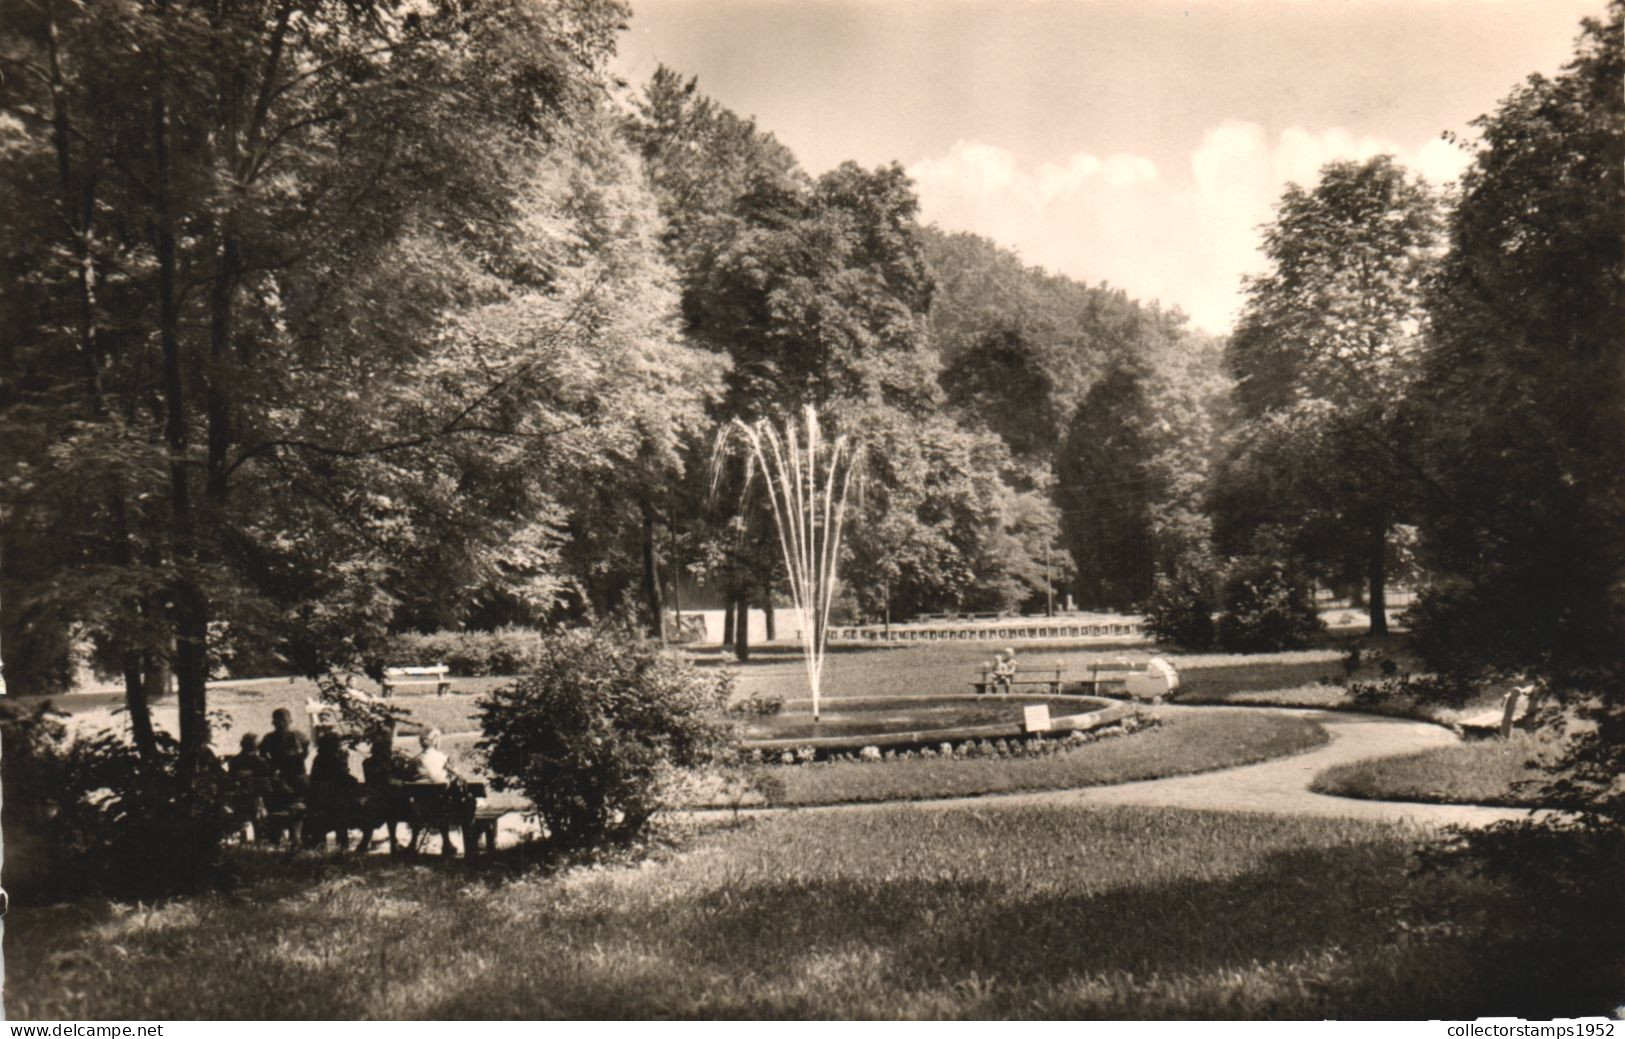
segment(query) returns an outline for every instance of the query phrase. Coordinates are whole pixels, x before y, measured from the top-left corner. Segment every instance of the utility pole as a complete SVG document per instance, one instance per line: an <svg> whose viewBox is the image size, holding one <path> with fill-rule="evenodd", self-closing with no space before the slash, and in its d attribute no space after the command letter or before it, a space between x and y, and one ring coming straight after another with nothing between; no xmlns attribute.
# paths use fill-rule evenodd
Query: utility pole
<svg viewBox="0 0 1625 1039"><path fill-rule="evenodd" d="M890 624L889 593L889 576L883 579L883 589L884 603L883 607L884 629L884 635L887 641L891 639Z"/></svg>
<svg viewBox="0 0 1625 1039"><path fill-rule="evenodd" d="M1054 618L1053 587L1053 581L1051 569L1051 544L1046 540L1045 553L1046 583L1046 617Z"/></svg>

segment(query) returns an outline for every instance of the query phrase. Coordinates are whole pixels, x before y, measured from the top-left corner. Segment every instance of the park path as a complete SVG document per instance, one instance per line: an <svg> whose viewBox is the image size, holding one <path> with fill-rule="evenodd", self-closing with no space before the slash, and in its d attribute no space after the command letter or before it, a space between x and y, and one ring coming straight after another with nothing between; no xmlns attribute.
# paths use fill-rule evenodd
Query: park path
<svg viewBox="0 0 1625 1039"><path fill-rule="evenodd" d="M1254 764L1183 776L1083 788L907 802L920 808L1000 808L1024 805L1063 805L1087 808L1122 805L1352 818L1436 827L1448 825L1483 826L1502 820L1528 818L1527 810L1465 805L1443 805L1365 800L1325 795L1307 789L1316 774L1327 768L1363 760L1411 753L1457 742L1456 734L1430 723L1345 712L1291 708L1167 706L1157 709L1168 714L1240 710L1295 715L1323 725L1330 738L1327 744L1298 754ZM789 809L802 811L884 807L872 804Z"/></svg>

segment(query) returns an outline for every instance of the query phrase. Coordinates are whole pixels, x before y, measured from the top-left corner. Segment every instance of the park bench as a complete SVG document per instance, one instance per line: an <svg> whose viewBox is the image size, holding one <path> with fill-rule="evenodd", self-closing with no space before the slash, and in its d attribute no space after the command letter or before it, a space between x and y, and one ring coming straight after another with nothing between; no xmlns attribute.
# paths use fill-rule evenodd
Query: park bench
<svg viewBox="0 0 1625 1039"><path fill-rule="evenodd" d="M412 829L411 851L420 852L425 848L427 834L437 831L443 835L442 854L451 855L455 852L447 837L453 828L460 833L464 858L473 857L484 843L487 854L496 851L498 825L502 817L520 810L513 805L483 803L488 791L483 783L473 782L445 783L413 782L398 784L396 788L402 799L404 819Z"/></svg>
<svg viewBox="0 0 1625 1039"><path fill-rule="evenodd" d="M1019 686L1045 687L1052 695L1057 695L1062 691L1062 666L1058 664L1053 667L1026 668L1018 666L1009 684L1012 690ZM978 670L978 678L972 684L977 695L991 693L995 688L994 669L991 664L984 663Z"/></svg>
<svg viewBox="0 0 1625 1039"><path fill-rule="evenodd" d="M404 804L405 820L413 831L409 849L414 853L423 852L429 832L439 831L443 837L442 855L454 855L456 850L448 838L453 828L460 833L465 857L469 857L474 849L471 840L475 832L475 821L479 799L486 795L485 785L478 783L453 783L411 782L396 785Z"/></svg>
<svg viewBox="0 0 1625 1039"><path fill-rule="evenodd" d="M443 696L450 690L449 669L444 663L431 666L413 666L385 668L380 682L382 695L389 698L398 687L420 685L434 685L438 696Z"/></svg>

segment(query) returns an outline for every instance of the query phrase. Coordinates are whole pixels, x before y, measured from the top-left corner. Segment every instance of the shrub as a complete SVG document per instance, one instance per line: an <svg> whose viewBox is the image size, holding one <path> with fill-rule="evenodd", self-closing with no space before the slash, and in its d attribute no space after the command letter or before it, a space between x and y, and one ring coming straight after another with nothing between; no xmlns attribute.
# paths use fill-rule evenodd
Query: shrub
<svg viewBox="0 0 1625 1039"><path fill-rule="evenodd" d="M711 677L643 636L629 620L617 620L541 638L530 670L513 683L497 689L480 701L481 741L491 775L499 788L517 787L531 800L557 846L568 851L636 839L654 812L667 805L677 771L716 763L728 755L733 731L719 719L732 685L728 671Z"/></svg>
<svg viewBox="0 0 1625 1039"><path fill-rule="evenodd" d="M1188 650L1205 650L1213 645L1216 633L1214 618L1215 598L1213 592L1215 576L1211 563L1191 562L1171 574L1157 573L1152 595L1144 607L1144 627L1157 641L1172 644Z"/></svg>
<svg viewBox="0 0 1625 1039"><path fill-rule="evenodd" d="M1323 628L1309 587L1278 560L1254 556L1235 560L1225 578L1222 600L1223 611L1218 622L1217 635L1220 646L1229 652L1268 652L1300 647Z"/></svg>
<svg viewBox="0 0 1625 1039"><path fill-rule="evenodd" d="M383 660L377 663L379 674L384 666L407 666L445 663L454 675L465 677L518 675L525 672L537 653L542 636L532 629L508 627L493 631L442 631L430 633L402 633L391 638Z"/></svg>
<svg viewBox="0 0 1625 1039"><path fill-rule="evenodd" d="M47 703L31 710L0 703L0 739L4 745L0 779L7 796L4 834L7 884L32 902L97 893L125 899L147 899L190 892L222 879L221 846L236 824L229 814L226 776L209 766L187 782L178 777L179 750L173 739L160 732L157 761L143 762L127 735L106 731L72 740Z"/></svg>
<svg viewBox="0 0 1625 1039"><path fill-rule="evenodd" d="M8 700L0 700L0 784L5 796L5 809L1 816L5 854L5 881L13 891L51 896L58 893L52 888L66 879L61 861L63 848L58 833L62 802L66 795L65 729L48 701L29 708Z"/></svg>
<svg viewBox="0 0 1625 1039"><path fill-rule="evenodd" d="M1376 682L1348 682L1349 699L1355 705L1368 710L1403 708L1419 704L1435 704L1458 708L1466 706L1478 693L1477 687L1458 676L1426 674L1418 675L1385 673L1385 678Z"/></svg>

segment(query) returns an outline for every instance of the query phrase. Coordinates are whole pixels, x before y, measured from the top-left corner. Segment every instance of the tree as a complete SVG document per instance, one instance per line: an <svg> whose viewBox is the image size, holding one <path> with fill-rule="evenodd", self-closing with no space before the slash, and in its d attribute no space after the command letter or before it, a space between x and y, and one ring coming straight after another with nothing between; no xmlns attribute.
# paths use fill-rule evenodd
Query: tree
<svg viewBox="0 0 1625 1039"><path fill-rule="evenodd" d="M986 431L965 429L941 414L917 419L895 413L871 412L862 423L847 423L860 431L866 447L866 481L850 522L848 558L840 574L864 614L872 618L943 609L1008 610L1045 597L1048 579L1063 587L1070 574L1070 558L1057 550L1046 575L1045 549L1056 542L1058 526L1055 510L1044 494L1014 490L1005 475L1014 467L1004 442Z"/></svg>
<svg viewBox="0 0 1625 1039"><path fill-rule="evenodd" d="M562 513L541 482L599 445L607 405L603 364L638 373L641 387L681 384L658 358L660 307L639 316L637 254L649 234L620 228L601 176L577 176L604 102L604 64L624 10L613 2L553 8L523 0L419 6L267 0L247 4L9 5L0 28L6 75L0 153L7 182L52 202L51 219L7 219L5 260L32 289L6 316L17 332L6 361L6 535L56 529L65 550L44 565L49 579L7 592L38 608L90 619L124 666L132 717L141 743L148 672L171 661L179 683L181 770L192 771L208 747L205 682L231 638L271 634L302 669L318 669L353 652L356 635L382 631L398 602L443 589L411 589L412 562L430 555L475 587L493 579L547 598ZM72 510L75 484L97 490Z"/></svg>
<svg viewBox="0 0 1625 1039"><path fill-rule="evenodd" d="M1625 732L1621 646L1625 646L1625 445L1625 254L1620 233L1620 204L1625 195L1625 104L1620 91L1625 4L1613 0L1606 19L1585 21L1574 57L1557 77L1531 76L1477 125L1482 137L1451 222L1449 249L1429 298L1428 346L1413 402L1423 468L1422 556L1434 576L1419 609L1419 643L1440 666L1481 672L1533 674L1560 695L1595 699L1597 728L1579 740L1571 805L1625 819L1618 783Z"/></svg>
<svg viewBox="0 0 1625 1039"><path fill-rule="evenodd" d="M1290 184L1264 234L1264 251L1272 269L1246 283L1247 302L1227 352L1235 382L1235 420L1217 495L1230 548L1241 550L1248 531L1271 521L1298 529L1301 547L1332 568L1350 550L1364 563L1371 634L1387 632L1385 591L1390 532L1406 508L1403 430L1398 407L1414 374L1419 347L1423 281L1436 253L1440 205L1434 192L1386 155L1365 161L1328 163L1312 191Z"/></svg>

